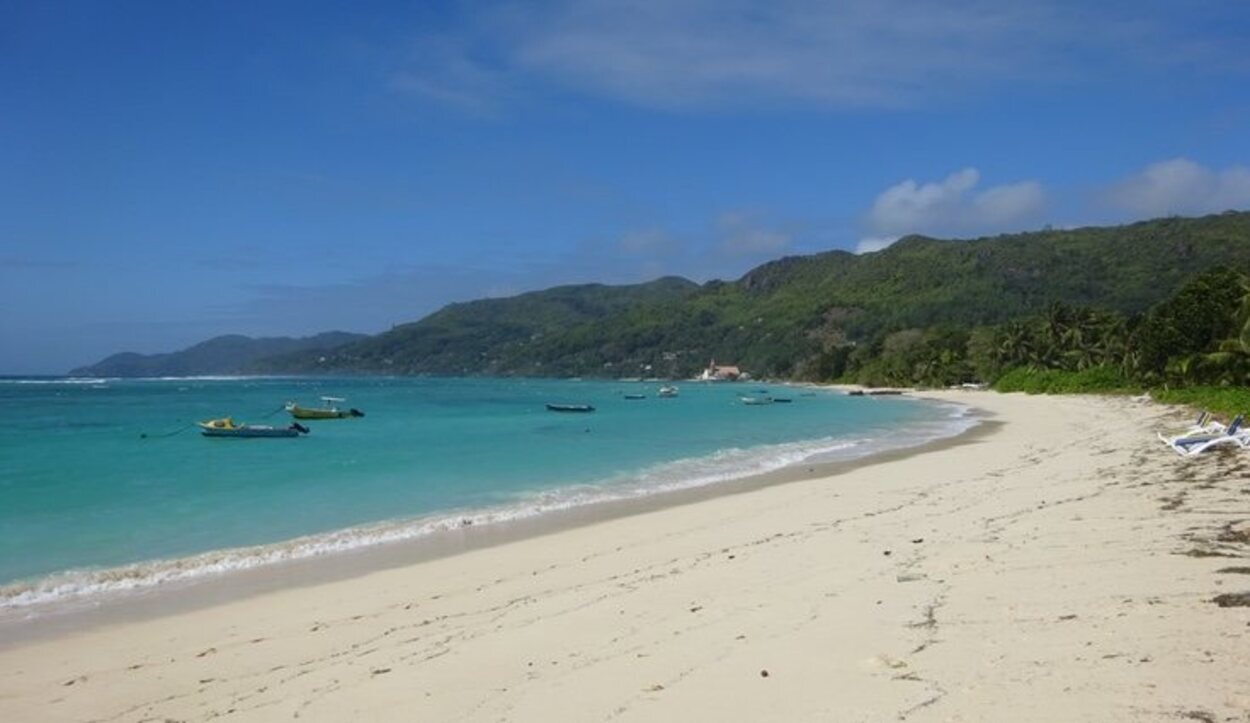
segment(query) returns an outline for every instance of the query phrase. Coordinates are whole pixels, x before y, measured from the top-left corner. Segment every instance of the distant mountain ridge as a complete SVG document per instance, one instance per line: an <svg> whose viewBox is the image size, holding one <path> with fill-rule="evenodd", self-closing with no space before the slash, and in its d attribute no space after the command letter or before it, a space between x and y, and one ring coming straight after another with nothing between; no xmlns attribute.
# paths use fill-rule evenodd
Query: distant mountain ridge
<svg viewBox="0 0 1250 723"><path fill-rule="evenodd" d="M221 337L172 355L117 355L74 373L117 376L232 373L573 376L691 376L711 360L739 366L757 376L816 378L830 353L882 339L892 332L948 325L968 329L999 324L1038 313L1054 300L1134 315L1173 295L1187 281L1217 265L1250 272L1250 212L1228 212L1199 218L1165 218L1119 226L1037 231L958 241L908 236L883 251L860 255L838 250L774 260L755 268L736 281L711 281L702 285L676 276L630 285L583 284L449 305L419 320L374 336L343 335L301 346L238 342L246 337ZM247 347L247 354L216 353L235 346Z"/></svg>
<svg viewBox="0 0 1250 723"><path fill-rule="evenodd" d="M577 337L569 337L570 331L620 317L657 304L678 303L698 292L701 286L687 279L671 276L640 284L626 285L585 284L561 286L506 298L492 298L452 304L422 319L316 357L302 352L261 360L258 368L273 372L361 371L370 373L471 375L514 374L521 366L537 377L545 374L541 360L525 361L529 351L546 340L557 339L567 354L579 354ZM550 374L563 374L563 369L553 368Z"/></svg>
<svg viewBox="0 0 1250 723"><path fill-rule="evenodd" d="M763 376L810 377L820 357L836 347L865 342L892 331L949 324L968 328L996 324L1036 313L1055 300L1134 314L1168 297L1193 276L1219 264L1250 271L1250 212L1228 212L1199 218L1165 218L1126 225L1018 233L963 241L907 236L883 251L860 255L839 251L784 258L763 264L734 282L711 281L701 286L675 277L623 288L594 285L559 287L509 298L454 304L415 322L317 356L299 353L264 360L260 365L270 372L345 372L449 375L601 376L689 376L713 358Z"/></svg>
<svg viewBox="0 0 1250 723"><path fill-rule="evenodd" d="M114 354L94 364L77 368L69 373L73 376L124 377L192 376L220 374L241 374L253 371L252 365L263 358L292 353L326 351L349 343L367 338L366 335L335 331L302 338L277 337L267 338L252 338L240 335L225 335L216 337L176 352L146 355L130 352Z"/></svg>

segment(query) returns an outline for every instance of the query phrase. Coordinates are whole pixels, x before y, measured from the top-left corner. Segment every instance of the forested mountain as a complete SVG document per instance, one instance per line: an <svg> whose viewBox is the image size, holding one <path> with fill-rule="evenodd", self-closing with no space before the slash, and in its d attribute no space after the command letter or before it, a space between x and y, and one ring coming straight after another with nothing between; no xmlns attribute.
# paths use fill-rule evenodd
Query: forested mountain
<svg viewBox="0 0 1250 723"><path fill-rule="evenodd" d="M240 335L219 336L177 352L146 355L130 352L115 354L97 363L72 370L70 374L75 376L128 377L188 376L222 374L239 374L249 372L253 363L264 357L301 352L321 352L355 341L366 339L365 335L342 332L327 332L313 336L300 338L252 338Z"/></svg>
<svg viewBox="0 0 1250 723"><path fill-rule="evenodd" d="M969 330L1040 313L1055 301L1133 316L1173 295L1185 282L1216 265L1250 271L1250 213L1231 212L1199 218L1165 218L1122 226L1040 231L967 240L940 240L911 235L879 253L856 255L841 251L781 259L759 266L738 280L697 285L683 279L668 278L635 286L567 286L513 297L454 304L424 319L323 354L291 354L257 363L260 370L292 372L379 372L400 374L594 376L689 375L712 359L739 365L756 375L819 378L842 373L848 349L877 347L891 333L948 326Z"/></svg>
<svg viewBox="0 0 1250 723"><path fill-rule="evenodd" d="M628 316L635 311L682 304L701 287L693 282L679 277L666 277L648 283L619 286L596 284L562 286L507 298L487 299L449 305L415 323L400 325L387 332L341 348L327 355L294 354L266 360L257 367L273 371L360 371L405 374L502 374L561 375L582 368L602 369L601 350L578 348L578 335L569 333ZM550 369L543 366L549 358L561 361ZM531 356L535 349L551 350L540 356ZM584 357L594 361L577 362Z"/></svg>

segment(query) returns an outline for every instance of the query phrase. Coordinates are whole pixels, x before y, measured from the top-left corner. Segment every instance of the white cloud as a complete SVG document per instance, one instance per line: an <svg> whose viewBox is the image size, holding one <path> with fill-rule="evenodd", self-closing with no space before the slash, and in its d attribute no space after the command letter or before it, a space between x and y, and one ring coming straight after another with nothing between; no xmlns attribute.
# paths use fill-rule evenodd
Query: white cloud
<svg viewBox="0 0 1250 723"><path fill-rule="evenodd" d="M920 183L910 178L887 189L877 196L866 216L866 226L871 234L858 242L857 253L880 250L901 236L912 233L937 234L971 234L1009 231L1037 218L1045 207L1045 195L1040 184L1033 180L991 187L979 192L975 191L980 179L979 170L970 167L952 173L941 181Z"/></svg>
<svg viewBox="0 0 1250 723"><path fill-rule="evenodd" d="M979 182L979 172L973 168L966 168L950 175L942 181L920 184L910 178L887 189L877 196L868 215L868 223L875 231L897 234L914 232L937 223L943 224L956 213L965 193L974 187Z"/></svg>
<svg viewBox="0 0 1250 723"><path fill-rule="evenodd" d="M1218 171L1205 167L1186 158L1176 158L1155 163L1115 184L1106 192L1106 199L1111 205L1140 215L1151 216L1212 213L1232 209L1244 209L1250 207L1250 168L1243 166L1233 166Z"/></svg>
<svg viewBox="0 0 1250 723"><path fill-rule="evenodd" d="M976 224L993 227L1010 225L1021 219L1034 216L1045 207L1045 196L1041 185L1033 180L1019 183L992 187L972 198L972 212L971 217Z"/></svg>
<svg viewBox="0 0 1250 723"><path fill-rule="evenodd" d="M874 252L882 250L888 247L898 240L899 236L886 236L882 237L870 237L862 238L857 244L855 251L856 254L861 254Z"/></svg>

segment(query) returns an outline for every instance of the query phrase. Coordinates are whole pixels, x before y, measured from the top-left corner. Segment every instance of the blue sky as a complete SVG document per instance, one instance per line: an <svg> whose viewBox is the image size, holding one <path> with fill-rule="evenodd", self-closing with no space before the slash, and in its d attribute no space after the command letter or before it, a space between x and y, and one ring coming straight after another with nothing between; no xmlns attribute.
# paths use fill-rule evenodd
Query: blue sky
<svg viewBox="0 0 1250 723"><path fill-rule="evenodd" d="M960 238L1010 231L1250 208L1250 4L1242 2L982 2L656 0L556 2L0 2L0 373L56 373L120 350L170 351L218 334L301 335L334 329L375 333L456 301L578 282L628 283L674 273L698 280L733 278L770 257L838 248L868 253L909 232Z"/></svg>

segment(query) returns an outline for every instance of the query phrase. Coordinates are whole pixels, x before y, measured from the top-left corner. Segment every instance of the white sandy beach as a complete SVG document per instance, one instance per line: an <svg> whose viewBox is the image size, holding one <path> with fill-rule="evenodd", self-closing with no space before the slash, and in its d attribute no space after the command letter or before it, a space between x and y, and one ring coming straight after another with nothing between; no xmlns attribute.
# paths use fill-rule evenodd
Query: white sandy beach
<svg viewBox="0 0 1250 723"><path fill-rule="evenodd" d="M1123 399L952 392L934 394L990 412L996 428L970 441L856 468L832 477L787 483L625 517L340 581L261 594L189 612L111 625L0 648L0 721L276 720L483 721L981 721L1250 720L1250 607L1219 607L1213 597L1250 590L1250 454L1227 453L1183 461L1154 439L1154 431L1182 424L1176 411Z"/></svg>

